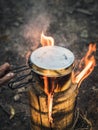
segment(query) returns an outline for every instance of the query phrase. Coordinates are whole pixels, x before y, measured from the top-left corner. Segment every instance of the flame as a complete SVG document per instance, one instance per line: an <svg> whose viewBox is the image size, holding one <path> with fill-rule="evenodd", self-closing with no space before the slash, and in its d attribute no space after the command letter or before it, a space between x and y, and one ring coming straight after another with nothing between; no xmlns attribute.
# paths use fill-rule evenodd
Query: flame
<svg viewBox="0 0 98 130"><path fill-rule="evenodd" d="M54 86L54 81L52 78L51 82L52 82L50 87L49 85L48 77L44 77L46 76L42 77L44 81L44 91L47 95L48 99L48 115L49 121L51 124L53 120L52 116L52 112L53 100ZM49 36L45 36L43 32L42 32L41 36L41 40L40 41L42 46L54 46L54 39L53 38ZM50 88L50 91L49 89Z"/></svg>
<svg viewBox="0 0 98 130"><path fill-rule="evenodd" d="M79 87L81 83L81 82L90 75L94 68L96 64L95 57L94 56L94 52L96 52L96 44L92 44L92 42L89 46L89 48L86 54L81 60L77 69L78 70L82 70L80 71L76 71L78 72L73 71L72 75L72 79L73 83L77 83Z"/></svg>
<svg viewBox="0 0 98 130"><path fill-rule="evenodd" d="M72 73L72 82L78 84L79 87L81 83L81 82L90 75L90 74L93 70L96 64L95 57L94 58L94 53L96 50L96 44L91 44L90 43L89 48L86 54L81 60L77 68L77 71L74 70ZM53 100L55 85L55 78L52 78L50 82L49 81L48 77L43 76L42 79L43 77L44 83L44 91L47 95L48 99L47 98L48 106L48 115L50 124L51 124L53 120L52 115ZM41 45L44 46L53 46L54 44L54 39L51 37L49 37L45 36L43 32L42 31L41 38Z"/></svg>
<svg viewBox="0 0 98 130"><path fill-rule="evenodd" d="M47 95L49 94L48 85L48 78L44 76L45 77L42 77L44 81L44 90Z"/></svg>
<svg viewBox="0 0 98 130"><path fill-rule="evenodd" d="M40 43L41 41L42 46L54 46L54 39L52 37L48 36L48 37L44 35L44 33L42 31L41 38Z"/></svg>
<svg viewBox="0 0 98 130"><path fill-rule="evenodd" d="M52 116L52 112L53 100L54 86L54 79L51 79L51 85L49 85L49 82L48 77L44 77L46 76L42 77L44 81L44 92L47 94L48 98L48 115L49 121L51 124L53 120Z"/></svg>

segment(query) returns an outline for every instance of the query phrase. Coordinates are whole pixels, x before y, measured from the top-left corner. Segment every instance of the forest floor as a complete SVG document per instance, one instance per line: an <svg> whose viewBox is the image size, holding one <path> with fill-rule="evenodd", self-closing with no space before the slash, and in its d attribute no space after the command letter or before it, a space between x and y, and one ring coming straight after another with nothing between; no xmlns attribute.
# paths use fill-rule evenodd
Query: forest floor
<svg viewBox="0 0 98 130"><path fill-rule="evenodd" d="M55 41L55 45L65 47L71 50L74 54L76 60L80 60L84 56L88 49L89 43L94 43L98 44L98 1L96 0L49 0L51 1L45 0L20 0L0 0L0 65L7 62L14 66L20 66L26 64L26 55L29 50L34 50L40 46L40 38L42 30L47 36L52 36ZM19 129L22 130L29 130L30 123L29 105L27 91L24 87L23 89L11 90L6 84L0 88L0 130L15 130ZM86 117L92 124L93 130L98 130L98 72L98 47L95 58L97 62L95 68L88 78L83 81L79 89L79 93L77 101L77 105L86 116ZM13 115L13 110L15 111L15 115Z"/></svg>

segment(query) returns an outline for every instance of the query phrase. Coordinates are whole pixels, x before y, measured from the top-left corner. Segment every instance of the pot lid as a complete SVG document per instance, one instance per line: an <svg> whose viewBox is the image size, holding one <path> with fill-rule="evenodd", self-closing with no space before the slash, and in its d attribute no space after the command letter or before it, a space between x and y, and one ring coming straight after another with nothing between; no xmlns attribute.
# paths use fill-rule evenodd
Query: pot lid
<svg viewBox="0 0 98 130"><path fill-rule="evenodd" d="M61 70L65 69L64 70L71 66L73 64L74 60L74 56L72 52L70 50L63 47L57 46L43 46L45 47L41 47L37 49L33 52L32 53L30 57L30 63L32 67L33 70L35 67L35 66L39 68L44 70L57 71Z"/></svg>

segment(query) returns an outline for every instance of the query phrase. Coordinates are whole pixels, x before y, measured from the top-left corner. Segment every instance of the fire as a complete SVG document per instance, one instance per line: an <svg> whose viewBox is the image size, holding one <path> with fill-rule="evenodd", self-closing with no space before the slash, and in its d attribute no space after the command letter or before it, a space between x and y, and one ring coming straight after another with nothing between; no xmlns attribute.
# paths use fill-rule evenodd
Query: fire
<svg viewBox="0 0 98 130"><path fill-rule="evenodd" d="M72 74L72 79L73 83L77 83L79 87L81 83L81 82L90 75L94 68L96 64L96 63L95 59L94 54L96 51L96 44L92 44L92 42L89 46L89 48L86 54L81 60L79 65L77 69L78 71L75 72L74 70Z"/></svg>
<svg viewBox="0 0 98 130"><path fill-rule="evenodd" d="M53 46L54 44L54 39L53 38L48 36L48 37L44 35L43 31L41 35L41 40L40 41L43 47L44 46Z"/></svg>
<svg viewBox="0 0 98 130"><path fill-rule="evenodd" d="M44 83L44 90L47 95L49 94L48 85L48 78L47 77L43 77Z"/></svg>
<svg viewBox="0 0 98 130"><path fill-rule="evenodd" d="M78 84L79 87L81 83L81 82L90 75L90 74L93 70L96 64L96 63L95 59L94 54L96 50L96 44L91 44L90 43L89 48L86 54L81 60L78 66L78 68L76 65L77 71L73 70L72 75L72 81L74 84ZM51 83L49 83L48 77L43 76L45 77L43 77L44 83L44 90L48 97L48 115L50 123L52 123L52 113L53 97L55 87L54 82L55 79L51 79ZM52 37L48 37L43 34L43 33L42 31L41 38L41 42L42 46L53 46L54 44L54 39Z"/></svg>
<svg viewBox="0 0 98 130"><path fill-rule="evenodd" d="M48 113L49 121L51 124L53 120L52 117L52 112L53 100L54 86L54 79L52 79L52 82L50 86L49 85L48 77L44 77L46 76L42 77L44 81L44 91L47 95L48 97ZM43 33L42 31L41 38L41 45L44 46L54 46L54 39L52 37L48 37L43 34Z"/></svg>
<svg viewBox="0 0 98 130"><path fill-rule="evenodd" d="M54 86L54 79L52 79L50 84L49 86L49 82L48 77L44 77L46 76L42 77L44 81L44 90L48 97L48 113L49 121L51 124L53 120L52 117L52 112L53 100Z"/></svg>

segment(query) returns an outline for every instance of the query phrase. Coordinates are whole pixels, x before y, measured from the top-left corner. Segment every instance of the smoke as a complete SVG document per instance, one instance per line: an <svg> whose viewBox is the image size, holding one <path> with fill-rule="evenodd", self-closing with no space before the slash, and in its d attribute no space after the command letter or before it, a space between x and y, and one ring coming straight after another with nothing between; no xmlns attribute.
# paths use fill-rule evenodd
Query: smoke
<svg viewBox="0 0 98 130"><path fill-rule="evenodd" d="M51 17L48 13L45 7L46 7L46 3L44 2L45 3L41 2L43 3L35 4L35 6L31 9L28 11L30 12L26 14L28 15L26 21L27 21L23 28L23 35L27 43L29 43L29 47L31 45L32 47L31 48L32 50L36 49L39 45L40 43L40 39L42 31L45 33L49 27L49 26L51 22Z"/></svg>

